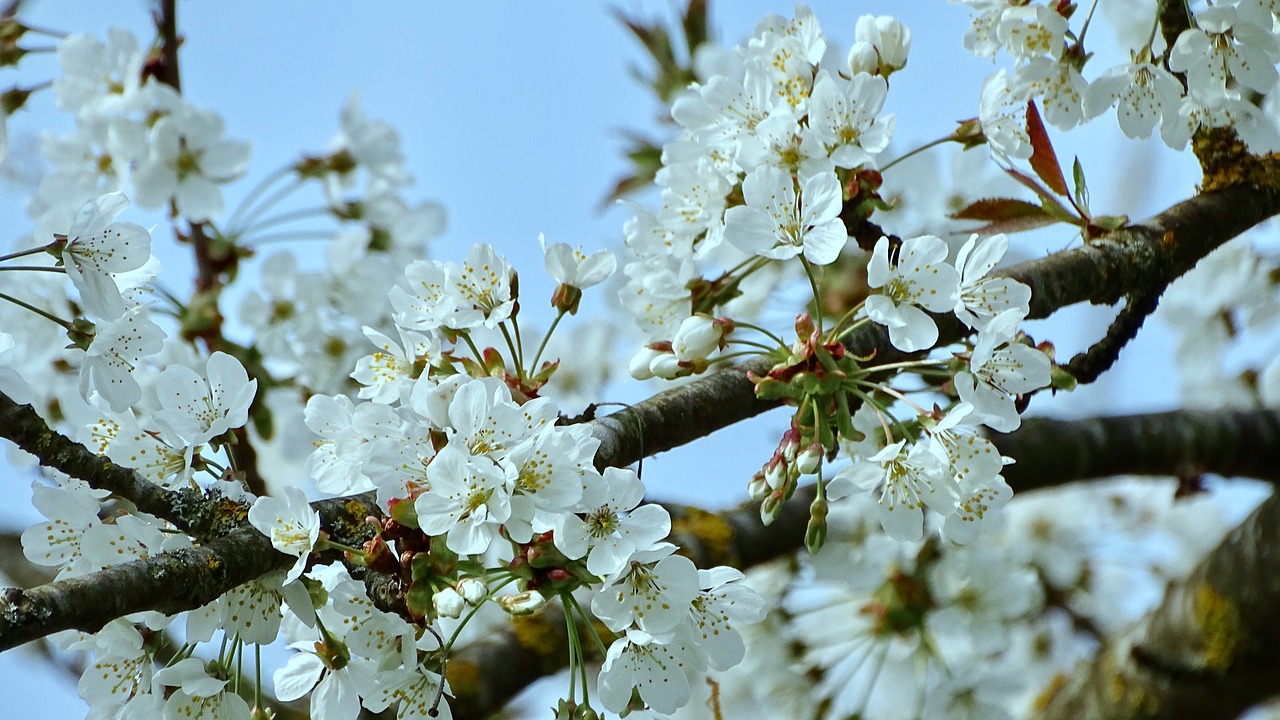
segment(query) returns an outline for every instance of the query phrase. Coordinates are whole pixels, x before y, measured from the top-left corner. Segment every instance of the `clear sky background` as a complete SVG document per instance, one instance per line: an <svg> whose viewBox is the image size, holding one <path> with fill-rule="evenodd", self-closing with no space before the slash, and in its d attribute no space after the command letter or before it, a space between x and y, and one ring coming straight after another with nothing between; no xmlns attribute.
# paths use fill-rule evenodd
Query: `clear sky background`
<svg viewBox="0 0 1280 720"><path fill-rule="evenodd" d="M492 242L518 266L528 308L541 309L551 286L544 278L536 236L595 248L620 246L624 209L597 210L606 191L626 169L621 129L656 130L657 102L627 72L633 64L648 69L641 49L610 14L611 3L421 2L338 3L313 0L234 1L186 0L179 3L184 91L192 103L221 112L230 137L252 141L250 174L224 191L229 209L260 179L305 151L323 151L338 126L339 108L353 90L360 89L367 114L398 127L415 184L407 197L439 201L448 213L448 231L432 248L435 258L458 260L474 242ZM953 121L977 115L979 87L993 66L964 52L961 42L967 12L939 0L856 2L833 0L811 4L829 38L847 48L858 15L895 13L910 26L914 39L909 69L893 78L887 109L899 115L892 155L952 131ZM1091 180L1095 210L1144 217L1193 192L1195 162L1152 143L1125 141L1108 115L1088 131L1055 136L1061 156L1080 155ZM748 476L766 459L785 420L776 414L645 463L654 496L720 506L741 501ZM1108 380L1064 398L1036 398L1032 411L1066 415L1170 408L1176 403L1169 334L1153 322ZM5 717L75 718L85 714L72 680L21 650L0 654L0 690L6 702ZM150 39L149 5L139 0L34 2L27 18L36 25L103 36L110 25L129 27L144 44ZM790 3L733 0L713 6L713 27L728 44L744 39L764 13L792 14ZM55 113L49 92L9 121L14 153L31 146L41 129L70 130L72 119ZM22 528L38 519L29 502L29 476L0 466L0 527ZM1051 333L1064 358L1101 335L1098 313L1086 308ZM0 227L11 238L27 232L23 186L0 187ZM19 77L24 86L50 78L54 63L47 55L0 79L5 88ZM1080 241L1068 227L1021 251L1031 256ZM617 2L627 11L647 16L673 15L673 2ZM158 246L168 277L191 270L185 255ZM624 382L609 399L636 400L656 390ZM1080 332L1070 326L1086 316L1096 321ZM600 290L583 302L604 301Z"/></svg>

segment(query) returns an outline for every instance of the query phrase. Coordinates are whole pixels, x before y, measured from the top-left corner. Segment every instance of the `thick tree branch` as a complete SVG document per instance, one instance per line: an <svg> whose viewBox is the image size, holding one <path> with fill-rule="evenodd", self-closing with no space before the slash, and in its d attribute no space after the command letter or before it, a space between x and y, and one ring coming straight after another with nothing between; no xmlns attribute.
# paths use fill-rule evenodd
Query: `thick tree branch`
<svg viewBox="0 0 1280 720"><path fill-rule="evenodd" d="M19 405L0 391L0 435L15 443L19 448L37 457L41 464L82 480L95 488L109 491L132 502L137 509L167 520L182 530L201 538L216 537L244 519L246 509L234 503L210 501L194 489L171 491L152 483L132 469L115 464L109 458L95 454L84 446L51 429L30 405Z"/></svg>
<svg viewBox="0 0 1280 720"><path fill-rule="evenodd" d="M11 588L0 591L0 650L5 650L37 638L68 629L95 632L115 618L147 610L171 613L197 608L217 598L229 590L273 570L288 567L294 559L273 549L269 540L250 526L234 531L201 547L177 551L113 566L89 575L59 581L27 590Z"/></svg>
<svg viewBox="0 0 1280 720"><path fill-rule="evenodd" d="M1168 589L1158 609L1100 652L1085 672L1077 672L1048 699L1039 717L1045 720L1092 718L1099 720L1231 718L1276 694L1276 678L1280 676L1280 624L1275 621L1280 594L1280 496L1271 495L1182 581Z"/></svg>

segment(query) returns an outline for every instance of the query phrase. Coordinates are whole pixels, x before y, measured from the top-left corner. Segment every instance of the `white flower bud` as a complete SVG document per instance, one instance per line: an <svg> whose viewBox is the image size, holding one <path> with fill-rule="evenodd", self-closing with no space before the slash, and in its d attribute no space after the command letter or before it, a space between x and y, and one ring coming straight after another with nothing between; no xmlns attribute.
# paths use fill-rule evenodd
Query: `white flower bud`
<svg viewBox="0 0 1280 720"><path fill-rule="evenodd" d="M713 352L719 348L723 335L723 327L711 317L699 314L685 319L681 324L672 342L672 350L681 361L689 362L699 359L705 359Z"/></svg>
<svg viewBox="0 0 1280 720"><path fill-rule="evenodd" d="M878 74L886 76L905 67L911 43L911 33L898 19L888 16L876 16L866 15L858 19L855 30L855 40L859 43L867 43L873 47L878 58Z"/></svg>
<svg viewBox="0 0 1280 720"><path fill-rule="evenodd" d="M817 469L823 456L823 449L821 445L815 441L808 446L796 459L795 463L796 467L800 474L805 475L814 473Z"/></svg>
<svg viewBox="0 0 1280 720"><path fill-rule="evenodd" d="M879 59L873 46L866 42L856 42L851 46L848 56L847 65L852 74L864 73L875 75L879 69Z"/></svg>
<svg viewBox="0 0 1280 720"><path fill-rule="evenodd" d="M470 577L461 579L457 584L457 590L468 604L475 606L479 604L489 595L487 584L482 580Z"/></svg>
<svg viewBox="0 0 1280 720"><path fill-rule="evenodd" d="M535 591L523 591L525 592L502 596L496 601L505 611L514 616L530 615L540 609L546 602L545 598L539 593Z"/></svg>
<svg viewBox="0 0 1280 720"><path fill-rule="evenodd" d="M684 376L689 374L689 368L681 366L679 358L675 354L669 353L660 353L650 362L649 369L652 375L669 380Z"/></svg>
<svg viewBox="0 0 1280 720"><path fill-rule="evenodd" d="M637 380L645 380L653 378L654 374L650 369L650 363L662 353L646 346L640 349L632 359L629 366L629 371L632 377Z"/></svg>
<svg viewBox="0 0 1280 720"><path fill-rule="evenodd" d="M432 601L438 616L457 619L461 616L466 606L464 599L454 588L445 588L432 595Z"/></svg>

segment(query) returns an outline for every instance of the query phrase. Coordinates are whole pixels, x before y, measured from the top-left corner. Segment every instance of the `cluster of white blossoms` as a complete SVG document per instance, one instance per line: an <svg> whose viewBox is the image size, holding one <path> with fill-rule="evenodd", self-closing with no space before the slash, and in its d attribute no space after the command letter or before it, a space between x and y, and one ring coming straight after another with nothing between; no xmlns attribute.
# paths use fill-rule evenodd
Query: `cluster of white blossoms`
<svg viewBox="0 0 1280 720"><path fill-rule="evenodd" d="M979 57L993 57L1001 51L1015 60L1013 70L998 69L983 86L980 120L992 150L1008 158L1029 158L1032 148L1023 122L1028 101L1041 100L1048 123L1067 131L1115 107L1120 128L1129 138L1149 137L1158 126L1164 142L1180 150L1198 129L1231 127L1258 153L1280 147L1275 121L1248 94L1274 95L1280 58L1280 24L1276 23L1275 5L1267 0L1231 0L1203 5L1168 49L1158 31L1157 3L1127 3L1113 11L1127 15L1123 24L1142 28L1128 52L1129 62L1111 67L1089 82L1081 73L1091 53L1085 49L1085 26L1074 33L1070 26L1078 6L1073 3L1031 3L1002 0L950 0L972 9L972 24L965 36L965 47ZM1182 73L1186 85L1174 76ZM1168 51L1168 66L1161 58Z"/></svg>
<svg viewBox="0 0 1280 720"><path fill-rule="evenodd" d="M1019 425L1018 400L1050 384L1051 360L1018 331L1029 310L1030 289L991 273L1009 246L1005 235L973 236L957 249L935 236L876 241L870 252L850 247L849 227L875 209L876 156L887 147L894 119L880 116L892 74L906 67L911 33L894 18L865 16L857 23L854 46L846 55L830 48L815 18L801 5L793 21L771 16L760 24L751 40L705 64L715 70L673 102L672 115L682 129L680 139L666 146L657 179L664 192L659 212L641 211L626 227L626 244L635 254L624 270L630 279L621 297L651 338L630 363L633 377L672 379L706 371L714 361L760 353L776 362L768 376L756 378L758 396L786 399L801 408L772 458L750 483L751 496L762 501L762 518L771 520L796 488L799 477L819 473L820 494L810 529L810 547L821 546L826 501L861 492L878 495L885 529L895 538L914 539L923 534L925 507L944 519L943 532L957 542L972 536L977 524L1011 495L1000 474L1005 461L977 428L1011 431ZM938 345L939 331L932 314L954 313L975 335L943 342L944 349L962 340L969 350L945 357L887 362L850 356L840 341L870 321L887 328L891 344L904 353L926 353ZM807 276L825 319L800 316L791 345L752 323L770 284ZM864 265L868 292L836 311L824 296L823 270L838 262ZM951 379L901 391L888 383L907 370ZM853 463L824 483L823 458L839 451ZM764 340L744 339L744 331L759 331ZM731 268L717 277L715 265Z"/></svg>
<svg viewBox="0 0 1280 720"><path fill-rule="evenodd" d="M556 405L536 392L555 365L544 363L540 375L520 369L521 348L509 345L517 370L510 372L495 347L479 351L478 337L519 337L514 270L488 245L477 245L462 264L419 260L404 270L405 281L390 292L399 342L366 327L379 351L360 360L351 376L363 385L357 405L344 396L313 396L306 409L307 425L324 438L307 464L322 491L346 493L374 489L394 522L382 536L390 554L374 556L371 565L402 576L412 611L431 621L459 617L466 607L492 597L510 613L531 613L550 597L561 596L570 615L584 612L571 593L580 588L599 587L589 608L616 636L598 680L604 707L619 713L629 705L633 687L653 709L668 713L687 702L690 683L709 668L724 670L742 660L743 646L735 626L759 619L764 609L757 595L736 583L742 574L728 568L699 570L664 539L672 528L669 513L659 505L641 504L645 488L633 472L610 467L598 472L593 463L599 442L585 425L558 425ZM548 270L559 283L552 301L562 314L574 311L583 288L602 282L614 269L611 253L591 254L543 241ZM422 574L419 564L444 553L458 557L458 571ZM515 583L515 594L498 592ZM470 601L462 587L473 586Z"/></svg>
<svg viewBox="0 0 1280 720"><path fill-rule="evenodd" d="M1031 309L1031 289L995 271L1010 245L1003 233L894 236L870 221L891 204L879 192L895 118L882 114L892 75L906 68L912 33L893 17L861 17L847 53L832 46L803 5L792 20L770 15L740 47L699 51L696 81L671 104L680 137L662 149L661 206L626 223L623 301L647 337L629 365L635 379L684 379L737 357L767 357L755 393L797 408L774 452L747 486L768 524L811 475L816 481L805 545L834 550L749 582L733 567L697 568L672 541L672 518L632 470L605 466L592 428L564 417L548 392L564 373L555 347L560 320L577 313L584 291L613 277L616 257L540 238L556 318L534 346L513 268L493 246L476 244L460 262L426 259L427 243L444 228L440 207L401 198L410 181L396 130L366 116L352 94L329 149L279 169L225 214L222 187L247 171L249 145L225 138L223 120L157 79L164 69L128 32L60 37L52 93L76 129L43 141L49 167L28 207L34 229L0 264L25 280L0 292L0 392L37 408L96 452L233 526L254 528L291 562L179 617L148 611L117 618L95 634L65 633L63 647L93 652L77 687L93 718L269 718L264 684L243 668L246 655L281 640L296 652L272 675L277 700L309 698L312 718L342 720L393 709L398 718L450 717L448 663L471 637L558 600L566 619L570 687L557 718L690 716L705 691L717 714L900 716L909 704L925 717L1006 717L1097 643L1108 574L1093 544L1198 521L1184 557L1193 557L1226 527L1213 513L1181 514L1150 489L1113 492L1097 537L1053 501L1011 503L1004 458L986 434L1016 430L1034 392L1073 384L1053 367L1053 350L1019 330ZM1267 104L1275 105L1280 22L1275 0L1225 0L1200 9L1165 49L1153 2L1131 4L1143 33L1126 62L1086 82L1084 36L1070 2L955 0L974 10L965 45L978 56L1014 58L985 82L975 123L947 138L967 146L985 142L1002 165L1033 156L1032 101L1065 130L1116 107L1121 130L1133 138L1159 132L1176 149L1202 128L1232 127L1256 150L1278 144ZM210 538L52 470L32 491L44 520L21 534L26 558L68 579L194 547ZM1214 382L1217 403L1280 403L1280 361L1225 379L1221 354L1241 330L1276 324L1275 263L1230 246L1173 291L1169 303L1192 330L1178 358ZM143 224L119 219L131 199L173 223L175 237L198 247L199 287L187 301L151 286L160 271ZM299 466L324 495L375 497L358 548L339 543L298 484ZM323 240L323 266L304 268L290 251L263 257L261 289L245 294L234 318L219 297L263 246ZM770 329L770 300L799 285L812 294L789 339ZM1156 587L1189 569L1140 547ZM877 332L888 340L881 357L857 355L849 340ZM280 202L314 183L321 207L280 211ZM334 232L281 232L296 220L322 218L339 224ZM6 92L0 120L37 90ZM242 325L223 334L223 312ZM45 254L47 265L12 264ZM371 600L368 583L391 589ZM252 343L228 339L247 327Z"/></svg>

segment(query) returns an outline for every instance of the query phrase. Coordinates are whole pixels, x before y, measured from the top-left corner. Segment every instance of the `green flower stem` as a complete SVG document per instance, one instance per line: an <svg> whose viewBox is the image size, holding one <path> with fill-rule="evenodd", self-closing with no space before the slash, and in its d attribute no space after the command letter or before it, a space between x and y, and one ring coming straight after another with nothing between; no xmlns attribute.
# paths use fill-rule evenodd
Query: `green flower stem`
<svg viewBox="0 0 1280 720"><path fill-rule="evenodd" d="M22 271L45 272L65 274L66 270L60 267L42 266L1 266L0 271Z"/></svg>
<svg viewBox="0 0 1280 720"><path fill-rule="evenodd" d="M550 338L555 331L566 312L562 309L558 311L556 316L543 338L537 350L532 363L527 372L533 373L536 372L537 367L542 355L546 348Z"/></svg>
<svg viewBox="0 0 1280 720"><path fill-rule="evenodd" d="M75 329L72 323L57 317L48 312L17 299L4 293L0 293L0 300L5 300L11 302L53 322L68 331Z"/></svg>
<svg viewBox="0 0 1280 720"><path fill-rule="evenodd" d="M52 243L39 247L33 248L4 255L0 255L0 262L6 261L49 251L56 243Z"/></svg>
<svg viewBox="0 0 1280 720"><path fill-rule="evenodd" d="M886 164L879 170L882 174L887 171L895 165L929 149L947 142L953 140L954 135L950 134L946 136L929 142L914 149Z"/></svg>

